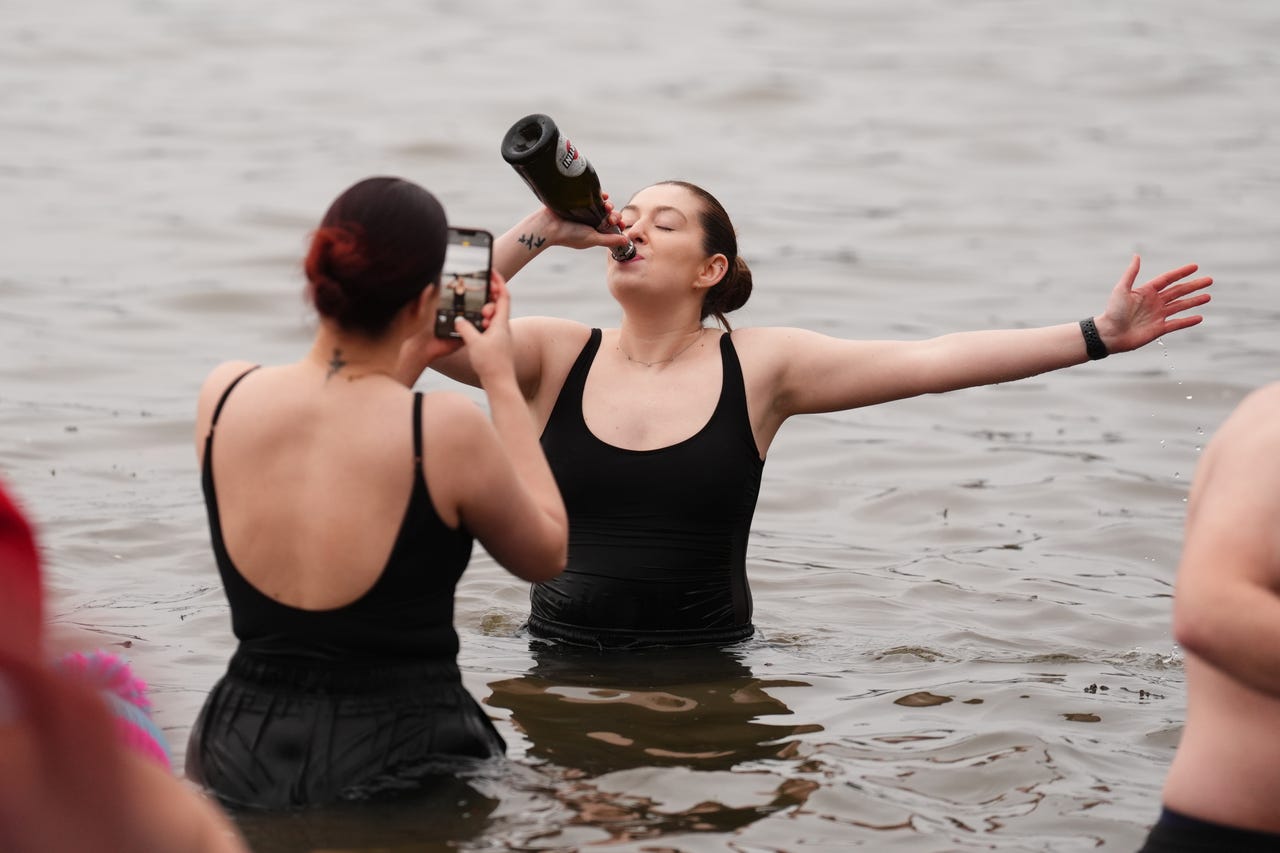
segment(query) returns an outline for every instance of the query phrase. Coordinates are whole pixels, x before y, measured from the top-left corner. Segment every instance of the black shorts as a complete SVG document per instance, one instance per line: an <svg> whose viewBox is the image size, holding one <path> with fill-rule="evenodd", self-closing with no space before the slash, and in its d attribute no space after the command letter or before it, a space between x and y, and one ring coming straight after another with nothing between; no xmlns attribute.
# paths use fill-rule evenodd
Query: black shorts
<svg viewBox="0 0 1280 853"><path fill-rule="evenodd" d="M1280 835L1271 833L1237 828L1205 821L1164 808L1139 853L1280 853Z"/></svg>
<svg viewBox="0 0 1280 853"><path fill-rule="evenodd" d="M276 662L239 650L207 699L192 731L187 749L186 774L231 808L284 809L408 793L440 775L460 772L505 752L505 743L476 701L463 686L455 662L368 666L304 661Z"/></svg>

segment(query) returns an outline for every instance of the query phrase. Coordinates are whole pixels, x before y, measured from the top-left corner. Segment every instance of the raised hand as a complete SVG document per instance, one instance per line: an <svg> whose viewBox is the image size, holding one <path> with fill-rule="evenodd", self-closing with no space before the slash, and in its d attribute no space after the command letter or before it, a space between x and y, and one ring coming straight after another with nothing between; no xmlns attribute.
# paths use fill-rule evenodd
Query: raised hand
<svg viewBox="0 0 1280 853"><path fill-rule="evenodd" d="M548 219L547 236L551 244L576 249L599 247L613 248L627 245L628 241L626 237L617 233L605 233L597 230L593 227L561 218L549 209L543 209ZM620 215L609 200L609 193L602 193L607 212L606 221L612 225L620 225Z"/></svg>
<svg viewBox="0 0 1280 853"><path fill-rule="evenodd" d="M1140 267L1140 259L1136 254L1111 293L1103 314L1096 319L1097 328L1108 350L1114 353L1136 349L1169 333L1200 324L1202 315L1176 316L1210 302L1210 294L1201 292L1212 284L1212 277L1187 278L1198 270L1197 264L1189 264L1161 274L1139 286L1134 286Z"/></svg>
<svg viewBox="0 0 1280 853"><path fill-rule="evenodd" d="M484 328L483 333L465 318L459 317L456 323L456 327L466 347L472 368L483 386L492 378L514 374L514 360L510 326L510 299L505 281L499 273L492 271L490 282L491 301L485 305L482 311Z"/></svg>
<svg viewBox="0 0 1280 853"><path fill-rule="evenodd" d="M427 366L439 359L457 352L464 345L460 339L437 337L434 332L434 315L423 324L418 333L406 339L401 346L394 375L396 379L409 387L413 386Z"/></svg>

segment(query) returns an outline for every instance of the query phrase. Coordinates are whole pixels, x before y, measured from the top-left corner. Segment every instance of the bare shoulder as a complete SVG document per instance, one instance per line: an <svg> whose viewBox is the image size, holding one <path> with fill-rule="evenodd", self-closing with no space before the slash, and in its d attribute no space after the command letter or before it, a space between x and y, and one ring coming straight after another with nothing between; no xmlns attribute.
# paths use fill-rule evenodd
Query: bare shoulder
<svg viewBox="0 0 1280 853"><path fill-rule="evenodd" d="M796 366L811 364L814 360L836 355L836 351L846 346L851 342L802 328L765 326L733 329L731 336L735 349L746 371L759 375L774 375Z"/></svg>
<svg viewBox="0 0 1280 853"><path fill-rule="evenodd" d="M240 376L257 365L253 362L236 360L224 362L212 369L202 384L197 401L196 426L197 436L204 435L212 418L213 409L228 387Z"/></svg>
<svg viewBox="0 0 1280 853"><path fill-rule="evenodd" d="M1249 416L1270 417L1280 412L1280 380L1261 387L1253 391L1245 398L1237 409L1238 413ZM1280 423L1271 423L1274 429L1280 429Z"/></svg>
<svg viewBox="0 0 1280 853"><path fill-rule="evenodd" d="M511 320L513 335L535 341L541 349L575 346L580 349L590 335L590 327L580 322L556 317L532 316Z"/></svg>
<svg viewBox="0 0 1280 853"><path fill-rule="evenodd" d="M234 360L221 363L210 371L202 385L200 395L200 406L202 410L215 404L217 400L232 382L247 371L257 366L254 362L239 360Z"/></svg>
<svg viewBox="0 0 1280 853"><path fill-rule="evenodd" d="M1275 382L1261 387L1249 393L1228 416L1216 433L1211 443L1216 451L1220 453L1241 446L1255 451L1263 447L1280 447L1280 382Z"/></svg>
<svg viewBox="0 0 1280 853"><path fill-rule="evenodd" d="M478 423L488 423L488 419L479 405L464 394L453 391L434 391L423 394L423 428L425 432L430 432L435 440L446 436L455 441L474 434Z"/></svg>
<svg viewBox="0 0 1280 853"><path fill-rule="evenodd" d="M217 366L208 374L201 387L197 401L194 429L194 436L197 458L202 462L204 441L211 428L214 410L225 391L237 378L258 365L247 361L228 361Z"/></svg>
<svg viewBox="0 0 1280 853"><path fill-rule="evenodd" d="M539 411L550 405L574 362L590 337L591 327L579 322L560 318L536 316L512 321L512 334L518 348L525 350L522 361L533 361L537 366L536 374L522 374L522 390Z"/></svg>
<svg viewBox="0 0 1280 853"><path fill-rule="evenodd" d="M1197 491L1202 494L1252 494L1252 502L1270 505L1280 502L1280 490L1276 487L1280 480L1280 383L1271 383L1249 393L1234 409L1214 433L1207 445L1193 484L1193 500Z"/></svg>
<svg viewBox="0 0 1280 853"><path fill-rule="evenodd" d="M854 342L802 328L765 326L734 329L731 334L736 349L769 358L773 358L785 356L798 350L807 351L831 347L840 347Z"/></svg>

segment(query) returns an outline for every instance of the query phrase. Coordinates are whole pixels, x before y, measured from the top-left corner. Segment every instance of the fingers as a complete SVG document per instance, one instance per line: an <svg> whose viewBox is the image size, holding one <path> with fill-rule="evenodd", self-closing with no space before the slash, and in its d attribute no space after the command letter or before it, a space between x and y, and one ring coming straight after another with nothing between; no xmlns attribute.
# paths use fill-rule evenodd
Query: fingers
<svg viewBox="0 0 1280 853"><path fill-rule="evenodd" d="M510 301L505 279L495 270L491 270L489 300L481 309L484 329L488 329L496 322L508 323ZM455 328L462 337L462 342L470 345L482 331L460 314L455 320Z"/></svg>
<svg viewBox="0 0 1280 853"><path fill-rule="evenodd" d="M1126 290L1131 289L1137 277L1141 264L1141 260L1139 256L1135 254L1129 264L1121 278L1117 284L1117 288L1122 288Z"/></svg>
<svg viewBox="0 0 1280 853"><path fill-rule="evenodd" d="M1210 294L1201 294L1187 298L1174 300L1165 305L1165 315L1169 316L1207 304L1211 299Z"/></svg>
<svg viewBox="0 0 1280 853"><path fill-rule="evenodd" d="M1168 320L1165 325L1164 334L1166 334L1193 326L1202 322L1203 317L1199 315L1193 315L1191 316Z"/></svg>
<svg viewBox="0 0 1280 853"><path fill-rule="evenodd" d="M454 321L454 327L461 337L463 345L468 345L474 342L481 333L468 319L461 315L457 315Z"/></svg>
<svg viewBox="0 0 1280 853"><path fill-rule="evenodd" d="M486 314L486 318L491 322L496 319L504 323L508 321L510 312L510 299L505 280L495 269L490 276L490 291L491 303L494 307L492 314Z"/></svg>
<svg viewBox="0 0 1280 853"><path fill-rule="evenodd" d="M1147 284L1157 290L1161 290L1170 284L1184 278L1198 270L1198 264L1191 263L1164 273L1152 279Z"/></svg>
<svg viewBox="0 0 1280 853"><path fill-rule="evenodd" d="M1211 285L1214 280L1210 277L1203 277L1169 287L1161 291L1163 296L1170 302L1180 299L1191 293L1201 290Z"/></svg>

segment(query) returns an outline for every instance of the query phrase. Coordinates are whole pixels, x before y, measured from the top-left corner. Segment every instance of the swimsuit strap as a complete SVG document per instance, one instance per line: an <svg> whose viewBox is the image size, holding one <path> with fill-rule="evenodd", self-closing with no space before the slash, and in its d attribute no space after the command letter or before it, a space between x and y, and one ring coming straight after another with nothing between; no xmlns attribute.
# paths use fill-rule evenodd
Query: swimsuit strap
<svg viewBox="0 0 1280 853"><path fill-rule="evenodd" d="M422 414L423 392L415 392L414 399L413 422L413 441L414 447L415 459L420 471L422 460L423 451L422 432Z"/></svg>
<svg viewBox="0 0 1280 853"><path fill-rule="evenodd" d="M210 434L218 420L219 416L228 396L238 383L250 373L258 369L261 365L255 365L245 371L229 384L220 397L214 411L210 426Z"/></svg>

